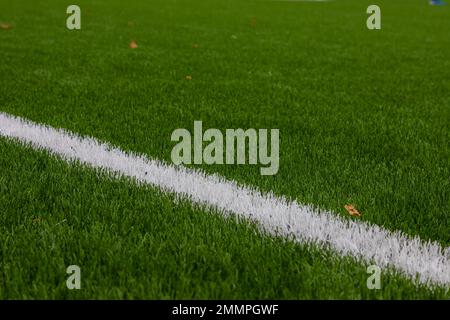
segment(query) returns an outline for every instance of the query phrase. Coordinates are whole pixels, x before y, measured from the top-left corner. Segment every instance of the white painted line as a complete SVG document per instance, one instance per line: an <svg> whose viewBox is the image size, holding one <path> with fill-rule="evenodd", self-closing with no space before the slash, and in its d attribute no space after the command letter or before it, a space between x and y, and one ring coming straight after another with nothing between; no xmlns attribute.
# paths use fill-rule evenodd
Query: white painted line
<svg viewBox="0 0 450 320"><path fill-rule="evenodd" d="M392 268L411 279L430 286L438 285L450 288L450 248L444 248L436 242L425 242L416 237L412 238L399 232L390 232L378 226L365 223L346 220L332 213L318 212L311 207L271 194L265 194L248 186L240 186L235 182L216 175L207 175L201 172L173 166L135 154L125 152L108 144L100 142L93 138L84 138L69 132L34 123L0 112L0 136L17 139L23 143L31 144L34 148L46 150L68 161L78 161L94 168L105 168L115 173L132 178L186 198L195 203L216 209L225 214L234 214L255 221L267 232L273 235L290 237L301 243L309 243L330 249L343 256L350 256L365 263L373 263L382 268Z"/></svg>

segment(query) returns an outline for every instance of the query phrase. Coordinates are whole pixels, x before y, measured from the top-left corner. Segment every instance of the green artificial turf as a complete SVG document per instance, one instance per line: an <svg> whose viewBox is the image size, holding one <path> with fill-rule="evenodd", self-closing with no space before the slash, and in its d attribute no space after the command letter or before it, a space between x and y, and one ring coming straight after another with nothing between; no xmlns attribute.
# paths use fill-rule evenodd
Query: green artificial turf
<svg viewBox="0 0 450 320"><path fill-rule="evenodd" d="M366 268L350 259L338 258L327 252L262 235L255 226L192 208L190 203L175 201L173 197L145 187L138 187L129 181L112 179L106 174L73 166L50 158L47 154L14 145L4 139L0 139L2 154L0 161L1 178L0 185L0 299L22 298L57 299L65 298L156 299L224 299L266 299L270 298L333 299L385 298L390 299L447 298L445 291L440 289L432 290L414 285L403 278L382 273L382 290L369 290L366 286L367 277ZM81 290L68 290L66 286L66 267L77 264L81 269Z"/></svg>
<svg viewBox="0 0 450 320"><path fill-rule="evenodd" d="M82 11L82 31L70 31L65 28L66 7L73 2L8 0L0 2L0 22L13 24L10 30L0 30L0 110L108 141L124 149L136 151L170 162L171 134L177 127L192 130L194 120L202 120L204 128L279 128L281 137L280 170L275 177L260 176L259 166L197 166L209 172L218 172L227 178L347 216L343 206L352 202L363 214L363 220L449 246L450 233L450 7L430 7L425 0L376 1L382 12L382 30L370 31L366 28L366 8L372 1L342 0L324 3L240 0L78 1ZM247 227L224 222L219 218L190 209L189 205L173 205L169 197L135 188L126 183L99 180L91 187L95 174L64 166L28 151L20 151L1 143L2 226L8 236L3 236L0 275L7 284L2 297L70 297L60 281L59 268L73 258L82 259L94 284L79 294L86 297L183 297L402 298L426 297L432 293L415 290L401 279L376 294L365 289L365 269L353 263L321 257L321 253L254 235ZM27 226L29 216L43 213L53 223L63 216L73 220L60 235L47 222ZM182 239L184 253L177 257L171 237ZM43 168L44 181L36 170L42 162L59 168L54 172ZM27 263L29 256L46 258L39 267ZM211 238L188 237L186 229L199 236L211 227ZM125 253L133 242L143 245L131 252L132 262ZM118 225L112 217L135 227L134 232ZM229 250L228 243L237 243L229 255L214 253ZM174 219L179 219L180 228L170 229ZM265 255L273 256L275 263L263 262ZM128 48L133 39L139 48ZM68 201L56 211L57 203ZM75 254L62 250L67 245ZM20 192L28 184L28 194ZM35 288L27 287L34 278ZM25 246L35 241L36 247Z"/></svg>

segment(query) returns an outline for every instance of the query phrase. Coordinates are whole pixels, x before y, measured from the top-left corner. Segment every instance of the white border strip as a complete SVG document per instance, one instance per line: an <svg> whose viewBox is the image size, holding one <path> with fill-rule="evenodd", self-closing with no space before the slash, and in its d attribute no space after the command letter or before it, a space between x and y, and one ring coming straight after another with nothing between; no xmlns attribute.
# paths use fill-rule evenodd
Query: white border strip
<svg viewBox="0 0 450 320"><path fill-rule="evenodd" d="M436 242L423 242L417 237L412 238L400 232L390 232L378 226L344 219L335 214L324 212L319 213L314 208L271 194L266 194L248 186L240 186L235 182L216 175L207 175L202 172L165 164L157 160L153 160L140 155L125 152L108 144L100 142L93 138L84 138L63 130L41 125L0 112L0 136L16 139L24 143L30 143L34 148L46 150L68 161L77 161L94 168L104 168L116 173L126 176L187 198L192 202L216 209L225 214L233 214L256 221L266 231L273 235L287 236L301 243L311 243L322 247L331 249L340 255L353 257L365 263L374 263L383 268L392 268L411 279L430 286L436 285L450 287L450 248L444 248Z"/></svg>

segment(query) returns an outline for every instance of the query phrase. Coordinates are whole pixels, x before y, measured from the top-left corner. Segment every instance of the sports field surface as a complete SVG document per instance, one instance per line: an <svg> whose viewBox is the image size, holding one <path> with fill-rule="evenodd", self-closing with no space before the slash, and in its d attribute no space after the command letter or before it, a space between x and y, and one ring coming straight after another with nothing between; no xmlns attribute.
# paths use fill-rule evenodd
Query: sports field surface
<svg viewBox="0 0 450 320"><path fill-rule="evenodd" d="M205 0L99 1L76 0L82 11L82 30L66 29L66 9L73 1L41 0L3 0L0 9L0 299L450 299L450 255L450 6L433 7L423 0L380 0L382 30L367 30L367 8L373 1L360 0L312 1ZM275 176L262 176L256 165L190 165L209 177L215 174L225 181L312 208L350 224L369 226L435 251L417 257L414 251L395 265L383 267L380 290L367 289L367 265L377 264L355 254L346 255L328 246L289 237L288 231L279 235L260 227L260 220L210 207L211 200L201 202L155 184L143 183L133 175L113 175L106 166L89 166L80 161L68 161L55 147L38 148L28 143L42 140L40 134L18 141L19 134L7 130L8 119L63 129L72 135L95 138L129 154L157 160L172 168L172 132L180 127L192 131L194 122L201 119L204 128L280 129L280 168ZM66 268L70 265L81 266L82 289L68 291ZM426 268L410 266L418 262L435 267L434 284L418 280ZM352 218L343 206L353 204L363 215ZM368 246L357 242L344 245L364 253ZM402 266L419 272L416 279L402 272ZM391 252L388 244L378 252ZM385 261L396 260L386 254ZM424 261L424 256L437 259Z"/></svg>

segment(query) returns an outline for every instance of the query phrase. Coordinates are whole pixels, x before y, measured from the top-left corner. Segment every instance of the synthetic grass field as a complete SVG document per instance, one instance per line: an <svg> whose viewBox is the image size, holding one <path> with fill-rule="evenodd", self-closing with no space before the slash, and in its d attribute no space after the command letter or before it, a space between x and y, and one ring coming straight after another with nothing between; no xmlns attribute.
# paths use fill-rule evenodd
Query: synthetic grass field
<svg viewBox="0 0 450 320"><path fill-rule="evenodd" d="M12 28L0 31L0 111L109 142L125 150L138 152L171 163L171 133L178 128L192 129L194 120L202 120L205 128L279 128L281 137L279 174L261 177L258 166L202 165L193 167L324 209L351 219L343 206L352 203L363 213L361 220L449 247L450 243L450 7L431 7L423 0L376 1L382 11L382 30L371 31L366 28L366 9L373 1L341 0L330 2L302 2L233 0L77 1L82 10L82 30L70 31L65 28L67 1L5 1L0 2L0 22L12 24ZM274 298L337 299L382 298L387 299L450 298L448 291L418 286L402 276L383 273L381 291L366 288L366 265L327 251L262 234L255 225L208 212L153 188L140 186L127 179L119 180L79 165L70 165L42 151L37 151L0 137L0 298ZM82 290L66 289L66 266L75 264L82 268ZM139 45L135 50L128 47L132 39Z"/></svg>

